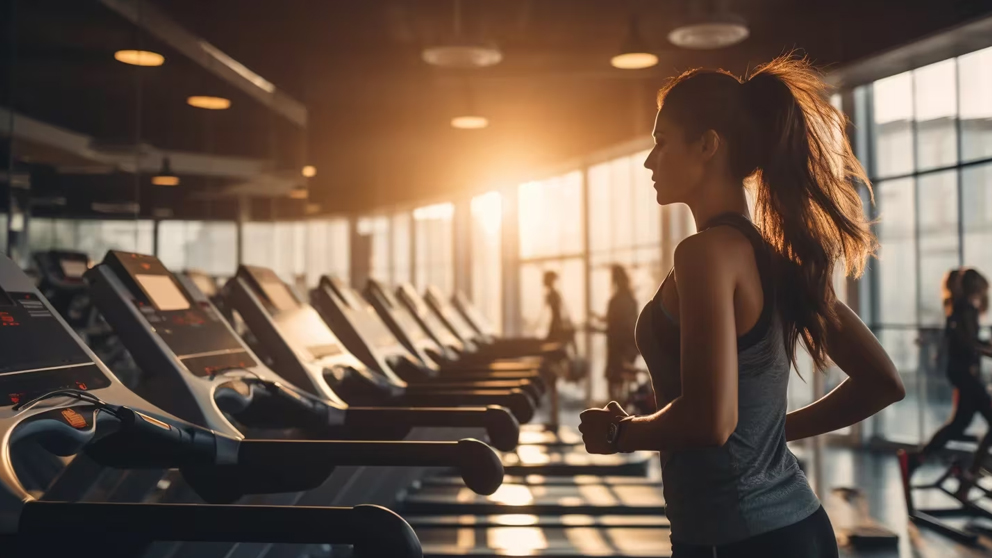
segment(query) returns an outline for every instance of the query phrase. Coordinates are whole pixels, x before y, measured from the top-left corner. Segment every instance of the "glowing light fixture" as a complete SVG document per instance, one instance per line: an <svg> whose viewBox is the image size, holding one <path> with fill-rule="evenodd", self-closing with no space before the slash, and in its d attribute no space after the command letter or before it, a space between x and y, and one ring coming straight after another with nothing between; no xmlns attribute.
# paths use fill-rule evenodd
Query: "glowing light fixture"
<svg viewBox="0 0 992 558"><path fill-rule="evenodd" d="M207 96L189 96L186 102L191 106L198 108L209 110L225 110L231 107L231 103L230 99L221 97Z"/></svg>
<svg viewBox="0 0 992 558"><path fill-rule="evenodd" d="M457 69L470 69L490 67L501 62L504 54L495 45L473 40L466 40L462 35L462 23L461 0L454 0L454 12L453 16L454 32L454 40L445 44L439 44L425 48L421 54L422 60L428 64L442 68Z"/></svg>
<svg viewBox="0 0 992 558"><path fill-rule="evenodd" d="M151 179L153 185L159 186L172 187L180 185L180 178L171 171L170 162L167 157L163 158L162 165L160 172Z"/></svg>
<svg viewBox="0 0 992 558"><path fill-rule="evenodd" d="M749 29L745 21L740 17L727 11L718 4L702 2L691 6L691 12L689 18L681 25L670 32L667 38L671 43L681 48L697 50L706 50L723 48L737 44L749 37Z"/></svg>
<svg viewBox="0 0 992 558"><path fill-rule="evenodd" d="M611 58L611 65L616 68L621 69L642 69L654 66L658 64L658 57L652 53L640 52L631 52L618 55Z"/></svg>
<svg viewBox="0 0 992 558"><path fill-rule="evenodd" d="M302 168L301 175L307 178L313 178L316 174L316 168L311 165L307 165Z"/></svg>
<svg viewBox="0 0 992 558"><path fill-rule="evenodd" d="M304 200L308 199L309 195L308 190L305 186L300 185L295 187L290 191L289 196L292 199Z"/></svg>
<svg viewBox="0 0 992 558"><path fill-rule="evenodd" d="M451 126L458 129L468 129L466 130L483 129L489 126L489 121L486 117L480 116L459 116L451 119Z"/></svg>
<svg viewBox="0 0 992 558"><path fill-rule="evenodd" d="M619 54L611 58L611 65L616 68L628 70L649 68L658 64L658 58L655 54L651 53L641 36L639 30L636 16L632 15L629 23L627 36L623 43Z"/></svg>
<svg viewBox="0 0 992 558"><path fill-rule="evenodd" d="M165 60L163 55L155 52L142 50L120 50L114 53L114 58L118 61L130 65L148 67L155 67L163 65Z"/></svg>

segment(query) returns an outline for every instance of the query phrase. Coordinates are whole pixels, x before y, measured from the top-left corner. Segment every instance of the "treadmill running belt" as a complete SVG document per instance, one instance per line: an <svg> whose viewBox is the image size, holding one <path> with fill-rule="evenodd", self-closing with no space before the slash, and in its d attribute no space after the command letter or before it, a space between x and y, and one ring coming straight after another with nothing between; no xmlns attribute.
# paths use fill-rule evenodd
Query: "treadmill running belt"
<svg viewBox="0 0 992 558"><path fill-rule="evenodd" d="M667 558L672 555L668 529L661 528L591 527L541 527L533 525L487 528L463 527L448 529L416 529L421 541L425 558L455 556L489 557L522 556L588 557L599 556L651 558Z"/></svg>
<svg viewBox="0 0 992 558"><path fill-rule="evenodd" d="M526 445L517 447L516 452L502 454L506 475L520 475L539 474L547 476L568 476L583 475L606 476L646 476L653 454L649 452L641 452L630 454L606 455L591 455L580 449L569 451L548 451L542 446Z"/></svg>
<svg viewBox="0 0 992 558"><path fill-rule="evenodd" d="M477 495L465 487L451 486L430 486L408 495L399 502L404 514L463 515L522 514L549 515L579 514L592 515L664 515L666 507L663 494L660 488L631 485L543 485L532 486L504 484L494 494L487 496Z"/></svg>

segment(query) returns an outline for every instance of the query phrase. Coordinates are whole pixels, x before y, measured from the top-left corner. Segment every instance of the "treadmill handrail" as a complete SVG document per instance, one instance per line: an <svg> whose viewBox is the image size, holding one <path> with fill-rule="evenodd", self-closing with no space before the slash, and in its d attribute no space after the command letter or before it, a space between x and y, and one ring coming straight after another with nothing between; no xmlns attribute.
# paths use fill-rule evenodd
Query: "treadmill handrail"
<svg viewBox="0 0 992 558"><path fill-rule="evenodd" d="M463 439L456 442L405 442L274 440L247 440L240 443L236 475L249 475L254 479L269 477L275 485L283 485L277 492L297 491L318 487L336 466L391 466L454 467L458 469L467 486L475 492L484 495L493 494L502 483L504 472L500 457L485 443L472 439Z"/></svg>
<svg viewBox="0 0 992 558"><path fill-rule="evenodd" d="M405 520L393 512L380 506L364 505L353 507L320 507L163 504L37 502L27 503L21 515L19 534L27 547L48 543L77 546L82 541L117 540L124 537L140 541L198 541L354 545L356 555L420 558L423 553L417 535Z"/></svg>

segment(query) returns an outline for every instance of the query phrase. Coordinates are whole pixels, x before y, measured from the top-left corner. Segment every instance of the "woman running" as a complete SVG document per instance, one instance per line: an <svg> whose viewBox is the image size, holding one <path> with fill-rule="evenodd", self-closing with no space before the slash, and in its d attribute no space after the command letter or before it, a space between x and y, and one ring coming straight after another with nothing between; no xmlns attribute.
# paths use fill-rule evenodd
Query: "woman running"
<svg viewBox="0 0 992 558"><path fill-rule="evenodd" d="M653 379L659 411L648 416L628 417L616 403L583 412L581 428L587 450L594 454L650 450L663 453L663 480L674 558L780 556L814 558L838 556L832 525L785 442L815 436L857 423L905 396L901 380L884 349L852 310L836 298L832 287L833 266L843 257L848 275L859 275L876 244L865 216L855 181L869 182L843 134L844 116L829 104L821 77L804 61L782 56L742 79L724 71L694 70L677 77L661 91L654 135L656 145L644 164L652 173L659 204L688 204L699 232L678 244L673 271L638 318L636 339ZM809 406L787 414L787 385L800 341L819 370L830 360L849 376L837 388ZM754 223L750 216L744 187L751 188L757 202Z"/></svg>

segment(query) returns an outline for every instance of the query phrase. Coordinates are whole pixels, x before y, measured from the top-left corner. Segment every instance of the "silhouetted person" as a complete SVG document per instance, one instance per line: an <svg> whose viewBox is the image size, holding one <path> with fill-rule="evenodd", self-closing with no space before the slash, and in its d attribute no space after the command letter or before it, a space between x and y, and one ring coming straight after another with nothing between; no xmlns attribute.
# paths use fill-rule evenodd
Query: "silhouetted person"
<svg viewBox="0 0 992 558"><path fill-rule="evenodd" d="M927 458L944 448L950 440L962 437L976 414L980 414L989 426L976 451L964 481L968 484L973 483L992 444L992 400L981 377L981 356L992 356L992 345L979 339L979 317L988 310L988 280L977 271L970 268L947 274L944 286L944 305L947 316L944 334L944 347L947 377L954 387L954 410L951 420L939 429L917 455L910 457L911 472Z"/></svg>
<svg viewBox="0 0 992 558"><path fill-rule="evenodd" d="M628 385L633 371L632 366L638 355L634 334L634 330L639 310L628 273L622 265L615 264L610 267L613 292L609 300L606 314L604 318L605 329L599 330L606 334L606 364L605 371L609 392L609 398L624 403L629 395Z"/></svg>
<svg viewBox="0 0 992 558"><path fill-rule="evenodd" d="M548 331L546 335L546 341L557 342L567 345L574 341L574 328L561 295L556 286L558 275L555 271L546 271L543 276L543 283L546 290L545 303L551 315Z"/></svg>

